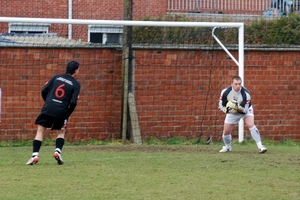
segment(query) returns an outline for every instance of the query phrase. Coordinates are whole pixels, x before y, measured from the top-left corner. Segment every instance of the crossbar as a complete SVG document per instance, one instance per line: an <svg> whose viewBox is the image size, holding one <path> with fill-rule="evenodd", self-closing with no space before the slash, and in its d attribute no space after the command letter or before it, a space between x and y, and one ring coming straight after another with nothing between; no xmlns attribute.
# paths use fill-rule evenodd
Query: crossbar
<svg viewBox="0 0 300 200"><path fill-rule="evenodd" d="M175 27L226 27L239 28L244 26L244 24L242 23L220 22L184 22L150 21L140 21L118 20L93 20L71 19L66 19L44 18L27 18L5 17L0 17L0 22L13 22L18 23L16 22L25 23L46 23L69 24L77 24L100 25L112 25L135 26L152 26Z"/></svg>

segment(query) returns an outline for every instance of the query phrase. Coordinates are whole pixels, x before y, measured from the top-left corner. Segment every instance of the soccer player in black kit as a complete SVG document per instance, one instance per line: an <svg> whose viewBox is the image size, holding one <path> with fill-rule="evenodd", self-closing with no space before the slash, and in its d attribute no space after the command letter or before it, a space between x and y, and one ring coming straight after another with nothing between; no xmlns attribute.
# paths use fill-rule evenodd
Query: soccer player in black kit
<svg viewBox="0 0 300 200"><path fill-rule="evenodd" d="M45 102L40 113L35 122L38 126L36 135L33 141L33 151L32 156L25 165L32 165L38 163L39 159L38 157L39 153L42 143L44 134L47 128L51 128L51 130L59 130L56 140L56 146L55 151L53 156L59 165L63 164L64 162L62 158L61 153L65 140L64 140L68 119L74 110L77 104L77 100L79 96L80 90L80 84L74 77L78 74L79 70L79 63L74 60L67 62L66 70L65 74L54 75L45 85L42 89L41 94L44 101Z"/></svg>

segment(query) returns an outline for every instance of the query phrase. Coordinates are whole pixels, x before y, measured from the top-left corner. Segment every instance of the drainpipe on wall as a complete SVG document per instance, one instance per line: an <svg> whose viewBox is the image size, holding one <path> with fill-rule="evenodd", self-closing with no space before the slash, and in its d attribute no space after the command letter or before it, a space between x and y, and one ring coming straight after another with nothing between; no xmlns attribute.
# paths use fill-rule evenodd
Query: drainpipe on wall
<svg viewBox="0 0 300 200"><path fill-rule="evenodd" d="M72 0L68 0L68 19L72 19ZM68 39L72 39L72 24L69 24L68 27Z"/></svg>

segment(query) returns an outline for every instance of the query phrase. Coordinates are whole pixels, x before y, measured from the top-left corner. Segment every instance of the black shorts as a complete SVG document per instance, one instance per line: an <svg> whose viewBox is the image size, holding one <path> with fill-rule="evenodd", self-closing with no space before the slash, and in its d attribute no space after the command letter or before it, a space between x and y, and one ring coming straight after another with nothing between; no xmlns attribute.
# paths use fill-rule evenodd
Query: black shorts
<svg viewBox="0 0 300 200"><path fill-rule="evenodd" d="M67 119L64 119L51 116L44 114L40 114L37 118L35 122L35 124L37 124L47 128L51 128L51 130L65 130L67 127Z"/></svg>

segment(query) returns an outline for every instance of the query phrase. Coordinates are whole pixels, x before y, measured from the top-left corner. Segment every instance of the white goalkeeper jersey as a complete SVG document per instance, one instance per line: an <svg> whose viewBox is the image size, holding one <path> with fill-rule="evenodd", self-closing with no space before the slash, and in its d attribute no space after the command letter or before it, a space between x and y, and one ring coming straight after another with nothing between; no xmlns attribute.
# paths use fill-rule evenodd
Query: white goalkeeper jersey
<svg viewBox="0 0 300 200"><path fill-rule="evenodd" d="M237 92L232 89L232 86L230 86L222 90L220 97L219 104L219 109L222 110L222 108L226 107L227 102L231 100L236 100L240 106L242 106L244 109L244 113L247 113L248 109L252 107L251 102L251 97L250 93L245 87L241 87L240 91Z"/></svg>

